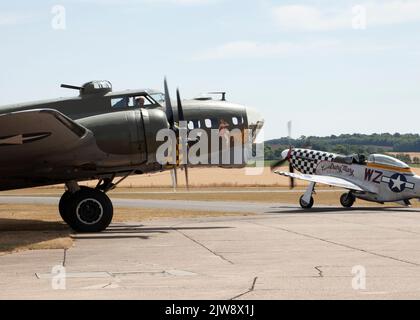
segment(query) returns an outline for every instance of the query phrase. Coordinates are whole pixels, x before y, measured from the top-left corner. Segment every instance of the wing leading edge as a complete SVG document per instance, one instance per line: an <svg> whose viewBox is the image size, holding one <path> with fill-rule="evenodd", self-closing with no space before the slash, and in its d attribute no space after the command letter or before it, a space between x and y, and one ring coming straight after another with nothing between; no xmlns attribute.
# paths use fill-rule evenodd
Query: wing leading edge
<svg viewBox="0 0 420 320"><path fill-rule="evenodd" d="M90 131L67 117L56 110L45 109L32 110L2 114L0 116L0 153L3 155L0 158L0 163L11 165L17 162L26 162L31 161L39 157L49 156L77 148L84 141L89 137Z"/></svg>
<svg viewBox="0 0 420 320"><path fill-rule="evenodd" d="M323 184L342 188L351 190L364 192L369 190L365 190L358 186L350 182L343 179L329 176L311 175L306 175L298 173L293 173L278 171L274 172L279 175L293 178L311 182Z"/></svg>

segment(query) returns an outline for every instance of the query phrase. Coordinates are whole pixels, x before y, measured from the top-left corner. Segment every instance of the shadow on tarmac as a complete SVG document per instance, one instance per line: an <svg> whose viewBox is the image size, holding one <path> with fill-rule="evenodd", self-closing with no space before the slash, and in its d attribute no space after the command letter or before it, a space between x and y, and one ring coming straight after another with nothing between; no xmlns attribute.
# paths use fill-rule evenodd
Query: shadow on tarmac
<svg viewBox="0 0 420 320"><path fill-rule="evenodd" d="M346 208L336 207L338 208L330 207L318 207L310 209L304 210L306 209L296 208L284 207L278 206L280 207L273 207L273 210L268 211L265 213L272 214L312 214L316 213L331 214L347 213L356 214L368 214L373 212L376 213L397 213L402 212L415 213L420 212L420 208L419 210L401 207L360 207ZM275 210L280 209L282 210Z"/></svg>

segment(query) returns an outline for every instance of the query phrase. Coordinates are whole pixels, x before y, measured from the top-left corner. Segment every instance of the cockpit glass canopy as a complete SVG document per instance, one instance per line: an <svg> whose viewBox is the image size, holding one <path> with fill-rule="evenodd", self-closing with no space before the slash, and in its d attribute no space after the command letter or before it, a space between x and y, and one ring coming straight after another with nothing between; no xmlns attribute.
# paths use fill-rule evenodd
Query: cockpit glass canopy
<svg viewBox="0 0 420 320"><path fill-rule="evenodd" d="M400 168L409 168L409 166L405 163L397 159L390 156L377 154L369 155L368 162L376 164L387 165Z"/></svg>
<svg viewBox="0 0 420 320"><path fill-rule="evenodd" d="M165 103L165 95L163 93L157 92L159 93L151 93L150 96L158 103L163 106Z"/></svg>

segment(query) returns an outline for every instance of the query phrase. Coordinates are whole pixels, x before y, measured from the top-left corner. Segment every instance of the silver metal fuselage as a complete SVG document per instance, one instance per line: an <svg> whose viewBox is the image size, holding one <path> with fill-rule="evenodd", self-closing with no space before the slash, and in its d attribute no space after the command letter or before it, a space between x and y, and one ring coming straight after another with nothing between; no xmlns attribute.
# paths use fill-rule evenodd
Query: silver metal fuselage
<svg viewBox="0 0 420 320"><path fill-rule="evenodd" d="M339 160L346 158L336 154L328 153L321 151L301 149L293 149L290 161L295 169L303 174L335 177L343 179L356 185L365 191L354 191L353 194L360 199L382 203L387 202L396 202L413 199L420 198L420 176L415 175L409 167L401 168L383 164L373 163L368 161L362 164L356 163L343 163ZM310 153L310 156L305 156Z"/></svg>

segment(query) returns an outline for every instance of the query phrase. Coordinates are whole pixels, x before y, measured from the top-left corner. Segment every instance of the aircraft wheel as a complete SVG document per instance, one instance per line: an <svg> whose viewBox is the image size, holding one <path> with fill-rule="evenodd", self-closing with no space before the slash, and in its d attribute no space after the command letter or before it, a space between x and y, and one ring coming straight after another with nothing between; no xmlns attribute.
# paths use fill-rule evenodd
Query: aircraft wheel
<svg viewBox="0 0 420 320"><path fill-rule="evenodd" d="M81 190L73 194L67 201L63 200L67 205L64 215L70 227L77 232L88 233L94 233L104 231L109 226L112 221L113 215L113 206L111 201L105 193L96 189L85 188L81 188Z"/></svg>
<svg viewBox="0 0 420 320"><path fill-rule="evenodd" d="M67 215L67 210L66 210L69 204L69 200L71 199L72 194L68 191L66 191L62 196L60 199L59 204L59 212L61 217L65 223L69 224L68 213Z"/></svg>
<svg viewBox="0 0 420 320"><path fill-rule="evenodd" d="M300 201L300 206L304 209L311 209L313 207L314 203L314 199L312 196L309 203L306 203L303 199L304 196L301 196Z"/></svg>
<svg viewBox="0 0 420 320"><path fill-rule="evenodd" d="M346 208L351 208L355 202L356 200L355 196L354 195L350 193L345 193L347 194L343 194L340 198L341 205Z"/></svg>
<svg viewBox="0 0 420 320"><path fill-rule="evenodd" d="M71 198L73 195L70 191L66 191L62 196L60 199L59 204L59 212L61 217L65 223L69 224L70 220L68 216L67 208L69 207L69 202ZM82 190L90 189L90 188L83 186L81 186L80 189Z"/></svg>

